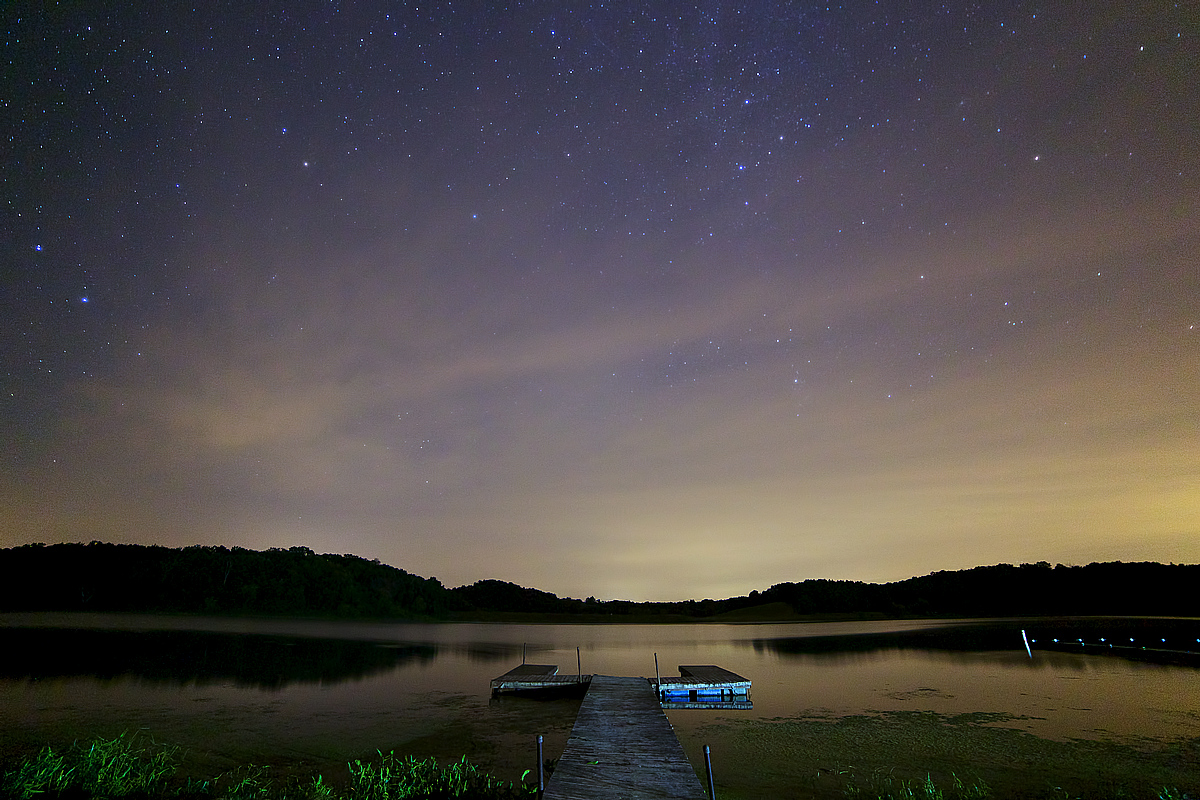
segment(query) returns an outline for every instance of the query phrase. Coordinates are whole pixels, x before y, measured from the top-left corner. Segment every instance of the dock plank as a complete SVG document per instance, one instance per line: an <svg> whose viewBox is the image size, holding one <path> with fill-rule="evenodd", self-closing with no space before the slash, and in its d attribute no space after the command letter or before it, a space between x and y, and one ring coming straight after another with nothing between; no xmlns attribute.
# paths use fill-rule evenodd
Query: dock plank
<svg viewBox="0 0 1200 800"><path fill-rule="evenodd" d="M559 675L557 665L521 664L490 682L490 687L493 695L515 693L527 693L531 694L551 692L559 690L583 691L592 676L575 674Z"/></svg>
<svg viewBox="0 0 1200 800"><path fill-rule="evenodd" d="M539 676L549 676L557 674L558 670L558 665L529 664L523 663L505 673L501 678L509 678Z"/></svg>
<svg viewBox="0 0 1200 800"><path fill-rule="evenodd" d="M593 676L590 688L581 706L567 746L548 782L544 798L550 800L641 800L676 798L683 800L705 800L706 793L687 758L648 681L644 678L603 676Z"/></svg>
<svg viewBox="0 0 1200 800"><path fill-rule="evenodd" d="M681 677L688 678L719 685L723 684L727 685L731 684L736 685L744 684L749 685L750 681L746 678L716 665L679 665L679 670Z"/></svg>

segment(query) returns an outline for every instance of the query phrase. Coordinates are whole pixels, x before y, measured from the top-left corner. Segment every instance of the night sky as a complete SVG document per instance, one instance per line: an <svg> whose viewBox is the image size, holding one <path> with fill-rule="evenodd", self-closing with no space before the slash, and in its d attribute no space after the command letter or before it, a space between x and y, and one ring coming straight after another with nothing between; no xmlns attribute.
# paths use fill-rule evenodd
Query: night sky
<svg viewBox="0 0 1200 800"><path fill-rule="evenodd" d="M576 597L659 599L726 597L810 577L883 581L998 562L1200 561L1200 14L1195 3L625 3L166 2L4 4L0 150L0 545L81 540L311 549L371 557L453 586L493 577Z"/></svg>

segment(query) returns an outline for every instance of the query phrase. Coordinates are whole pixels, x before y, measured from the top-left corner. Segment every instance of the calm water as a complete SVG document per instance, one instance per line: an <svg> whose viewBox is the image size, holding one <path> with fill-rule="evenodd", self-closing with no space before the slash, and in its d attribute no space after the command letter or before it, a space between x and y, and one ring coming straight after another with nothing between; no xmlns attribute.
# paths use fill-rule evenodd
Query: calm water
<svg viewBox="0 0 1200 800"><path fill-rule="evenodd" d="M1080 631L1031 621L971 625L928 621L735 625L602 625L382 624L232 620L138 616L0 615L0 755L83 737L146 729L158 739L182 745L196 769L217 770L248 761L333 774L344 773L346 760L371 757L377 749L454 759L463 754L510 780L534 764L534 737L545 735L547 758L559 755L570 732L579 700L491 699L487 682L520 662L523 646L531 663L559 664L561 672L575 672L577 653L585 673L654 676L656 652L663 675L674 675L678 664L716 663L753 680L753 711L675 710L668 714L694 764L703 743L712 743L716 765L727 773L754 767L720 758L727 731L758 722L909 712L994 715L987 722L1053 740L1092 739L1130 742L1200 740L1200 672L1186 656L1176 665L1115 658L1093 646L1081 652L1041 651L1028 658L1019 634L1023 626L1041 643ZM1121 639L1173 638L1159 647L1176 648L1196 639L1196 621L1090 623L1085 637L1095 640L1123 624Z"/></svg>

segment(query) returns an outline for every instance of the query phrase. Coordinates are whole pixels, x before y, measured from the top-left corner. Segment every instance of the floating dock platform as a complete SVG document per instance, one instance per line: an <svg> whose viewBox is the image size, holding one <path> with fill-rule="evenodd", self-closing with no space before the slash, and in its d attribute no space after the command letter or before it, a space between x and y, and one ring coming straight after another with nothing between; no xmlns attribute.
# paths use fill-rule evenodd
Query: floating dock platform
<svg viewBox="0 0 1200 800"><path fill-rule="evenodd" d="M736 709L746 710L754 708L750 699L751 680L716 665L679 665L680 678L670 677L660 678L656 690L663 708Z"/></svg>
<svg viewBox="0 0 1200 800"><path fill-rule="evenodd" d="M582 694L586 690L592 679L592 675L580 674L558 675L558 665L521 664L491 681L490 686L492 695L509 694L520 694L532 696L578 693Z"/></svg>
<svg viewBox="0 0 1200 800"><path fill-rule="evenodd" d="M544 800L656 800L660 798L678 800L706 800L707 794L685 754L653 690L652 681L639 677L618 677L595 675L592 679L565 749L547 783Z"/></svg>

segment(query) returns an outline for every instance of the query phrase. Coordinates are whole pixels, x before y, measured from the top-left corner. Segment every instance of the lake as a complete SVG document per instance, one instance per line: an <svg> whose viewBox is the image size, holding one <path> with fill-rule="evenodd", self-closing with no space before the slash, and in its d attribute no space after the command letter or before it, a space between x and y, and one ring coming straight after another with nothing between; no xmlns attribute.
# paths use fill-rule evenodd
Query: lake
<svg viewBox="0 0 1200 800"><path fill-rule="evenodd" d="M339 779L348 760L369 758L379 750L448 760L463 755L508 780L535 766L535 736L543 734L547 759L562 753L580 701L490 697L488 681L526 659L584 673L654 676L656 654L663 675L676 675L679 664L717 664L753 680L753 710L671 710L667 713L691 761L703 771L702 746L711 745L719 797L830 797L846 779L869 783L885 775L981 778L1000 791L1129 785L1141 790L1153 783L1200 788L1200 659L1185 652L1200 649L1200 622L1193 620L886 621L764 624L612 625L404 624L115 615L7 614L0 617L0 751L5 758L46 745L139 730L187 749L187 768L210 774L249 762ZM1034 641L1031 659L1020 636L1023 627Z"/></svg>

